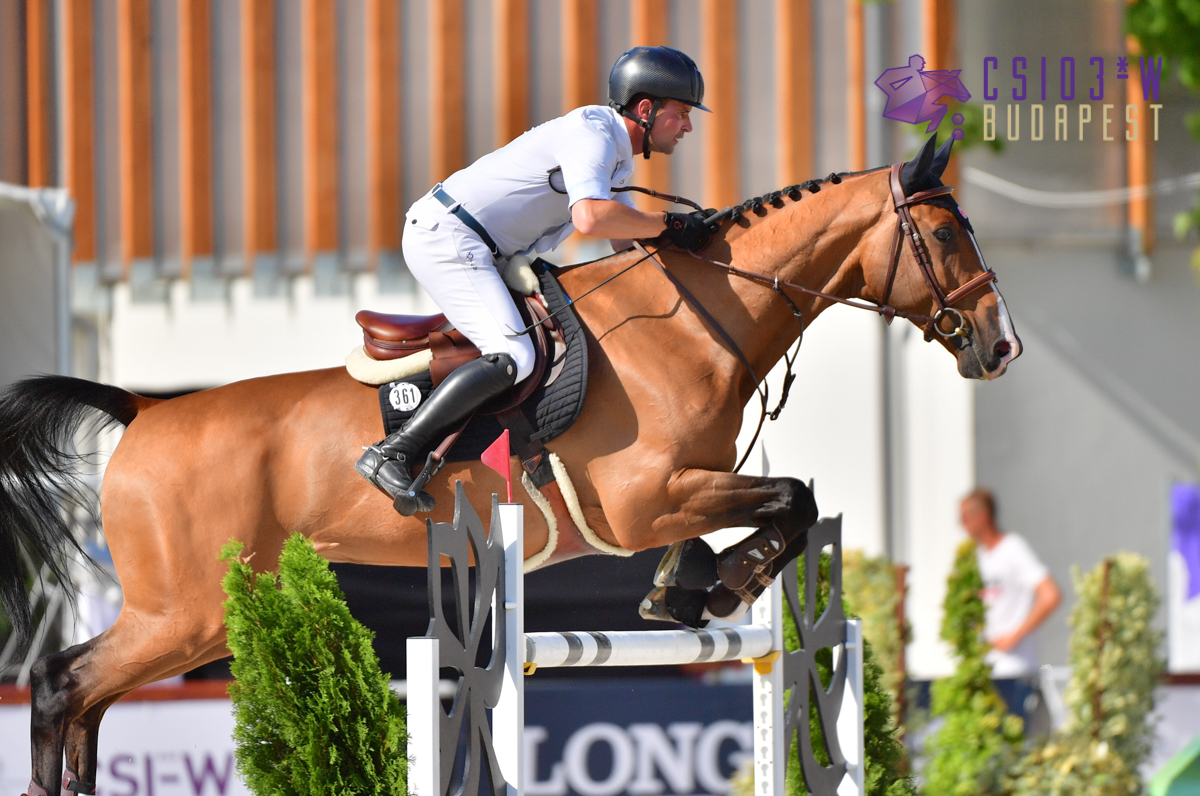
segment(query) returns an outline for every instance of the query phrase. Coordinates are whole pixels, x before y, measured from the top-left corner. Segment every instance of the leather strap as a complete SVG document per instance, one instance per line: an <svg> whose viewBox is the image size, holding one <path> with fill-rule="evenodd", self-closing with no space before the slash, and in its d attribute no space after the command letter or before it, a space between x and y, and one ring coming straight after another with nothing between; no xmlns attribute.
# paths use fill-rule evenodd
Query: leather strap
<svg viewBox="0 0 1200 796"><path fill-rule="evenodd" d="M64 773L62 783L62 789L83 796L93 796L96 792L96 784L82 782L77 779L78 775L74 770L68 767Z"/></svg>
<svg viewBox="0 0 1200 796"><path fill-rule="evenodd" d="M476 219L444 190L439 183L433 190L432 195L455 215L469 228L477 234L482 241L497 259L504 259L505 255L501 253L496 243L480 222Z"/></svg>
<svg viewBox="0 0 1200 796"><path fill-rule="evenodd" d="M35 781L31 779L26 792L23 796L48 796L47 790L43 788Z"/></svg>

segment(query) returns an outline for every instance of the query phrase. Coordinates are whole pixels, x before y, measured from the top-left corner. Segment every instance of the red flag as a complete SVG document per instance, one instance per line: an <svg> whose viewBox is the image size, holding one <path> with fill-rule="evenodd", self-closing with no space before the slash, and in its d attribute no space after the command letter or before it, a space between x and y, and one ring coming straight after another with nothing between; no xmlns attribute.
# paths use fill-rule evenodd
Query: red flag
<svg viewBox="0 0 1200 796"><path fill-rule="evenodd" d="M512 503L511 462L509 430L506 428L498 438L481 454L481 461L487 466L502 475L506 481L507 491L507 502Z"/></svg>

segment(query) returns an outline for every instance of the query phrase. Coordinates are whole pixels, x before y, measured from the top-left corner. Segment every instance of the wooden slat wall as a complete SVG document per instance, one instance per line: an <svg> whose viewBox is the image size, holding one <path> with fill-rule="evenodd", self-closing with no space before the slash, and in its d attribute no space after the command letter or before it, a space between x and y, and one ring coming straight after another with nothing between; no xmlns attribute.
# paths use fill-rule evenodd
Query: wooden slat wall
<svg viewBox="0 0 1200 796"><path fill-rule="evenodd" d="M1139 60L1140 46L1136 39L1131 36L1126 38L1126 51L1129 57L1126 85L1126 104L1137 106L1137 140L1126 142L1127 186L1151 185L1154 177L1153 149L1154 145L1154 118L1148 102L1143 98L1141 68ZM1128 225L1141 234L1141 253L1149 254L1155 247L1154 200L1152 192L1143 197L1131 199L1128 206Z"/></svg>
<svg viewBox="0 0 1200 796"><path fill-rule="evenodd" d="M463 0L438 0L429 5L430 31L430 150L431 178L434 182L441 181L465 165L466 146L465 127L465 74L464 39L465 35Z"/></svg>
<svg viewBox="0 0 1200 796"><path fill-rule="evenodd" d="M601 99L597 96L598 40L597 33L598 17L596 0L562 0L563 113L585 105L597 104Z"/></svg>
<svg viewBox="0 0 1200 796"><path fill-rule="evenodd" d="M630 26L631 46L656 46L669 44L669 0L632 0ZM665 155L654 155L649 161L643 159L640 152L635 152L635 184L668 193L672 191L671 162ZM662 210L662 203L642 194L635 194L635 202L643 211Z"/></svg>
<svg viewBox="0 0 1200 796"><path fill-rule="evenodd" d="M96 256L96 214L94 149L93 48L91 0L66 0L62 3L63 71L63 87L64 186L69 189L76 202L73 260L78 261L93 261Z"/></svg>
<svg viewBox="0 0 1200 796"><path fill-rule="evenodd" d="M402 229L402 174L400 113L401 93L400 70L400 0L367 0L365 20L367 173L368 177L368 243L370 267L377 267L377 252L399 249Z"/></svg>
<svg viewBox="0 0 1200 796"><path fill-rule="evenodd" d="M210 0L179 0L178 14L179 24L180 190L181 229L180 256L181 278L190 278L193 257L212 254L213 240L212 127L212 97L210 28L211 24Z"/></svg>
<svg viewBox="0 0 1200 796"><path fill-rule="evenodd" d="M777 85L776 89L778 154L777 168L780 184L788 185L814 178L813 137L813 95L812 26L813 22L811 0L776 0L776 22Z"/></svg>
<svg viewBox="0 0 1200 796"><path fill-rule="evenodd" d="M118 35L120 219L122 255L126 278L133 259L154 257L153 151L151 17L150 0L118 0Z"/></svg>
<svg viewBox="0 0 1200 796"><path fill-rule="evenodd" d="M702 0L702 67L706 80L705 105L712 110L712 117L706 117L704 164L706 185L704 199L706 206L721 208L740 201L740 164L738 130L738 70L737 53L738 31L738 4L727 0Z"/></svg>
<svg viewBox="0 0 1200 796"><path fill-rule="evenodd" d="M922 48L921 53L926 59L925 70L941 70L957 68L958 60L956 34L956 0L922 0ZM958 158L952 156L942 178L943 183L957 187L959 186Z"/></svg>
<svg viewBox="0 0 1200 796"><path fill-rule="evenodd" d="M241 77L244 237L244 266L246 275L252 275L256 253L273 251L276 247L276 165L274 37L273 0L241 0Z"/></svg>
<svg viewBox="0 0 1200 796"><path fill-rule="evenodd" d="M305 0L302 15L304 149L304 171L305 247L309 269L315 253L336 251L338 247L338 172L339 168L337 103L336 0Z"/></svg>
<svg viewBox="0 0 1200 796"><path fill-rule="evenodd" d="M530 80L528 55L530 23L527 0L493 0L495 77L495 143L497 147L507 144L529 128L529 84Z"/></svg>
<svg viewBox="0 0 1200 796"><path fill-rule="evenodd" d="M847 144L848 167L850 171L860 171L866 169L866 130L864 81L865 60L862 0L846 0L847 110Z"/></svg>
<svg viewBox="0 0 1200 796"><path fill-rule="evenodd" d="M28 183L32 187L50 186L53 181L53 145L51 81L51 32L52 17L51 0L26 0L26 91Z"/></svg>

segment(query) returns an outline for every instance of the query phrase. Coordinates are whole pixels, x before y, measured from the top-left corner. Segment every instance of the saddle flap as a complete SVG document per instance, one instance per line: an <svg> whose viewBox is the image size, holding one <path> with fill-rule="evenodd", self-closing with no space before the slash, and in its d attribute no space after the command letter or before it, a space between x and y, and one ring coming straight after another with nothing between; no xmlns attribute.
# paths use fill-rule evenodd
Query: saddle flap
<svg viewBox="0 0 1200 796"><path fill-rule="evenodd" d="M398 343L411 346L421 340L421 345L415 347L424 347L426 337L432 332L440 330L448 324L444 314L425 316L380 313L362 309L354 318L364 331L364 337L368 336L378 343ZM391 345L383 347L391 349L397 346Z"/></svg>

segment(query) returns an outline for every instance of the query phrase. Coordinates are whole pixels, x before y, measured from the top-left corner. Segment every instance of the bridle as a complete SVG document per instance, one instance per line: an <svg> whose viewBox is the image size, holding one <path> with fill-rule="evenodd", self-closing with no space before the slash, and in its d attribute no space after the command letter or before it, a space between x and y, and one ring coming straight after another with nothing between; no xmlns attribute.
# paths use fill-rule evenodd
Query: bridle
<svg viewBox="0 0 1200 796"><path fill-rule="evenodd" d="M801 330L793 351L784 355L786 368L780 401L774 410L768 411L768 396L751 363L731 336L674 275L667 270L656 252L649 251L639 242L634 243L645 259L650 259L682 296L707 322L727 344L749 372L762 403L762 412L756 430L734 472L738 472L751 452L767 417L776 420L785 406L795 376L793 368L803 338L804 324L802 311L788 294L789 290L837 303L879 313L889 325L896 316L923 325L926 342L936 333L944 338L959 337L969 346L971 330L964 317L955 305L981 288L995 281L997 275L984 265L984 272L947 294L937 280L930 253L911 214L911 207L951 193L952 186L943 186L905 196L901 180L902 162L891 166L889 180L897 223L891 249L884 291L879 301L848 299L774 277L750 271L688 251L693 258L717 267L732 275L769 287L783 298L800 324ZM906 241L936 307L933 316L900 310L889 303L903 249L902 238ZM939 323L949 316L955 325L950 331L943 331Z"/></svg>
<svg viewBox="0 0 1200 796"><path fill-rule="evenodd" d="M915 205L925 203L939 196L948 195L954 190L951 186L943 186L905 196L900 177L904 163L898 163L891 166L889 178L892 197L897 219L884 291L877 309L889 323L899 312L889 303L902 251L901 238L907 239L915 261L937 308L933 316L901 315L914 320L925 319L925 340L930 340L935 332L946 338L953 336L969 338L970 331L961 313L954 305L981 288L995 281L996 274L985 266L982 273L948 294L944 292L937 280L928 249L911 214L910 208ZM951 314L958 318L951 332L943 332L939 323Z"/></svg>

